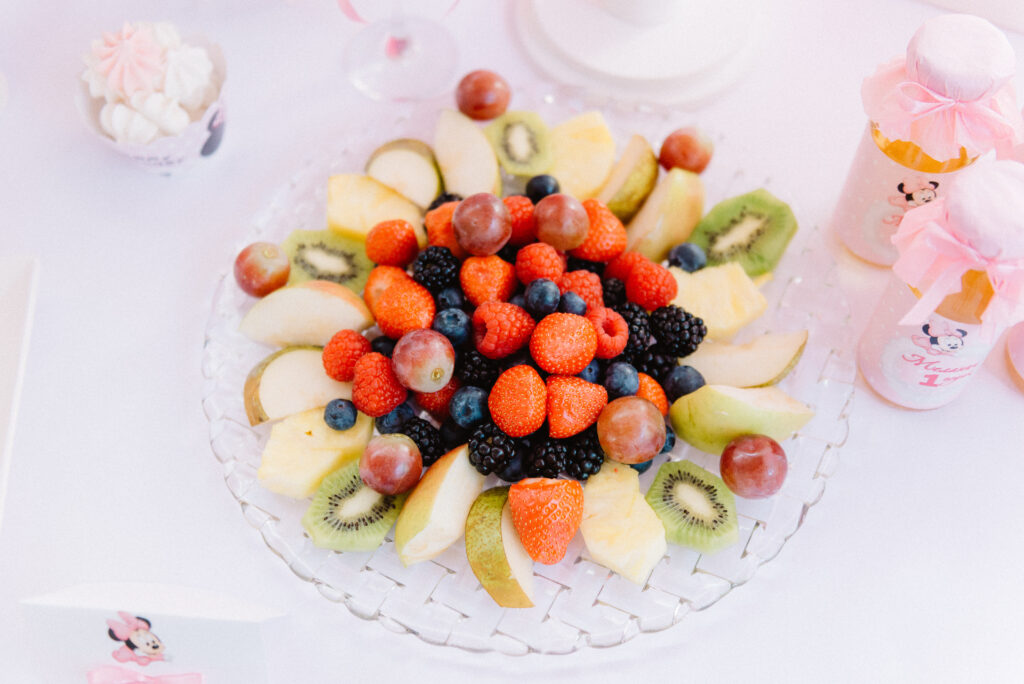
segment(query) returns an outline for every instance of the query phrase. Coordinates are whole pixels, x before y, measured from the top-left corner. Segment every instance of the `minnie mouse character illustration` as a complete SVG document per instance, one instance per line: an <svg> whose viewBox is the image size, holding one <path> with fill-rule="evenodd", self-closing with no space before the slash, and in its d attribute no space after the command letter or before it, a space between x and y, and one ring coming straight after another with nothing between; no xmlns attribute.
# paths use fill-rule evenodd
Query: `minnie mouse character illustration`
<svg viewBox="0 0 1024 684"><path fill-rule="evenodd" d="M944 355L951 356L956 354L964 345L964 338L968 333L961 329L950 330L948 328L942 332L937 334L928 322L921 328L926 336L913 335L912 339L915 344L933 355Z"/></svg>
<svg viewBox="0 0 1024 684"><path fill-rule="evenodd" d="M112 653L115 660L122 663L131 661L141 665L146 665L153 661L164 661L164 646L161 640L150 631L151 623L146 618L135 616L125 612L118 612L121 622L107 619L108 635L115 641L123 642L123 645Z"/></svg>
<svg viewBox="0 0 1024 684"><path fill-rule="evenodd" d="M897 185L898 195L888 196L888 202L892 205L899 208L900 212L889 215L882 221L891 225L899 225L903 215L909 209L921 206L936 199L939 182L927 180L921 177L916 177L911 179L904 179Z"/></svg>

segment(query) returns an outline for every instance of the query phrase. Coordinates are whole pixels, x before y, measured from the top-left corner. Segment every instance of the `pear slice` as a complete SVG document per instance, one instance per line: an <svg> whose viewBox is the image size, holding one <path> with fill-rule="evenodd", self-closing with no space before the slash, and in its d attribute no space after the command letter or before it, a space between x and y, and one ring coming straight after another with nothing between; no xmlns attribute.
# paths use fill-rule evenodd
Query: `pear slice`
<svg viewBox="0 0 1024 684"><path fill-rule="evenodd" d="M442 191L441 177L434 154L430 146L419 140L406 138L391 141L376 149L369 158L364 169L366 174L400 193L418 206L420 210L425 210Z"/></svg>
<svg viewBox="0 0 1024 684"><path fill-rule="evenodd" d="M602 114L597 111L589 111L567 120L551 129L551 142L554 161L548 172L559 181L561 192L569 194L580 200L595 196L607 179L615 162L615 142Z"/></svg>
<svg viewBox="0 0 1024 684"><path fill-rule="evenodd" d="M470 508L482 489L485 478L469 461L467 444L445 454L429 468L409 496L397 521L395 532L395 546L401 560L405 566L434 558L463 536Z"/></svg>
<svg viewBox="0 0 1024 684"><path fill-rule="evenodd" d="M300 499L314 494L326 476L342 466L360 458L373 432L373 419L359 412L354 426L348 430L338 431L329 427L324 420L322 407L289 416L274 425L263 451L257 477L266 489L287 496Z"/></svg>
<svg viewBox="0 0 1024 684"><path fill-rule="evenodd" d="M486 490L477 497L470 510L466 521L465 538L466 553L472 570L482 586L499 606L519 608L533 606L533 581L532 560L522 544L515 529L508 503L508 486Z"/></svg>
<svg viewBox="0 0 1024 684"><path fill-rule="evenodd" d="M622 154L596 197L607 206L612 213L624 223L628 223L636 214L656 185L659 169L657 157L647 140L642 135L634 134L628 141Z"/></svg>
<svg viewBox="0 0 1024 684"><path fill-rule="evenodd" d="M766 333L744 344L737 345L709 340L702 343L696 351L682 359L680 363L691 366L700 372L707 384L719 384L737 387L756 387L776 384L794 368L802 355L809 333L804 331L778 334Z"/></svg>
<svg viewBox="0 0 1024 684"><path fill-rule="evenodd" d="M679 168L672 168L658 183L650 193L640 210L627 226L628 250L640 252L656 263L663 261L673 247L687 240L700 220L703 210L705 193L703 183L699 175Z"/></svg>
<svg viewBox="0 0 1024 684"><path fill-rule="evenodd" d="M434 135L433 150L442 175L446 191L466 197L483 192L500 194L501 180L497 158L490 142L482 130L468 117L455 110L443 109L440 113Z"/></svg>
<svg viewBox="0 0 1024 684"><path fill-rule="evenodd" d="M707 328L707 338L715 340L729 340L743 327L764 313L767 307L767 300L741 266L735 262L728 262L719 266L707 267L691 273L674 266L668 268L677 281L678 293L673 303L695 316L702 318Z"/></svg>
<svg viewBox="0 0 1024 684"><path fill-rule="evenodd" d="M616 572L633 582L643 585L667 549L665 529L660 519L642 495L639 488L639 474L631 466L606 460L600 471L588 479L584 487L584 503L580 530L589 554L594 561Z"/></svg>
<svg viewBox="0 0 1024 684"><path fill-rule="evenodd" d="M317 346L295 346L282 349L266 357L250 371L243 388L243 396L246 413L251 425L278 419L313 408L323 407L334 398L351 399L351 384L337 381L327 375L322 362L322 348Z"/></svg>
<svg viewBox="0 0 1024 684"><path fill-rule="evenodd" d="M366 236L375 225L386 220L406 220L413 226L420 248L427 245L421 210L416 204L392 188L369 176L356 174L335 174L328 179L327 194L327 223L330 230L360 242L365 242Z"/></svg>
<svg viewBox="0 0 1024 684"><path fill-rule="evenodd" d="M323 346L341 329L361 331L371 326L375 320L362 298L346 287L330 281L311 280L276 290L256 302L239 323L239 331L254 341L271 346L299 346L308 345Z"/></svg>
<svg viewBox="0 0 1024 684"><path fill-rule="evenodd" d="M696 448L711 454L719 455L730 441L737 437L748 434L764 434L779 442L788 439L814 416L814 411L776 387L740 388L723 385L706 385L676 400L670 408L670 418L677 435Z"/></svg>

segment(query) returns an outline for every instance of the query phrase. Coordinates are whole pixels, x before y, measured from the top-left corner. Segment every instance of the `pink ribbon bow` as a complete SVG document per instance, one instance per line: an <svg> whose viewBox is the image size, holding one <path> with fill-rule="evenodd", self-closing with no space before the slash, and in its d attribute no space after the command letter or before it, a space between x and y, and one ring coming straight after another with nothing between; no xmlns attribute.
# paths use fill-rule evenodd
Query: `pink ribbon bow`
<svg viewBox="0 0 1024 684"><path fill-rule="evenodd" d="M893 266L895 274L922 293L920 299L900 321L900 325L920 325L941 303L944 298L961 290L961 278L969 270L985 271L995 292L982 316L982 337L991 340L998 327L1011 325L1024 317L1024 258L1007 259L985 256L950 230L944 197L931 202L908 211L892 239L901 256Z"/></svg>
<svg viewBox="0 0 1024 684"><path fill-rule="evenodd" d="M203 684L204 676L198 673L175 674L152 676L145 675L125 668L105 665L91 670L87 673L87 684Z"/></svg>

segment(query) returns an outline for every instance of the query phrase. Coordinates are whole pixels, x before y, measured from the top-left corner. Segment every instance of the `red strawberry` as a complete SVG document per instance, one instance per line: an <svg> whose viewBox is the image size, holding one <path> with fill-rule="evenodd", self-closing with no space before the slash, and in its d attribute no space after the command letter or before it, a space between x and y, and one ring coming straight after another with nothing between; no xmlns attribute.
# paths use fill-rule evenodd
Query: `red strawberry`
<svg viewBox="0 0 1024 684"><path fill-rule="evenodd" d="M536 326L530 339L530 352L534 359L542 369L549 373L565 375L577 375L593 360L597 346L597 335L592 324L582 316L565 313L553 313L542 319Z"/></svg>
<svg viewBox="0 0 1024 684"><path fill-rule="evenodd" d="M541 427L545 420L547 394L545 384L535 369L528 365L517 365L503 372L492 387L488 399L488 406L493 422L504 432L512 437L520 437L533 433Z"/></svg>
<svg viewBox="0 0 1024 684"><path fill-rule="evenodd" d="M565 271L565 259L554 247L546 243L539 242L527 245L520 250L517 255L515 268L518 279L524 286L539 278L546 278L558 283Z"/></svg>
<svg viewBox="0 0 1024 684"><path fill-rule="evenodd" d="M526 478L510 486L508 498L512 520L521 541L529 556L536 562L551 565L561 561L581 522L583 510L583 488L577 480L541 478Z"/></svg>
<svg viewBox="0 0 1024 684"><path fill-rule="evenodd" d="M353 330L344 329L335 334L323 349L322 355L323 365L328 376L338 381L349 382L353 380L355 363L365 354L371 351L370 342L361 334Z"/></svg>
<svg viewBox="0 0 1024 684"><path fill-rule="evenodd" d="M412 281L411 277L401 268L394 266L381 265L375 267L371 270L364 288L363 297L372 314L376 317L376 304L385 291L392 285L398 282Z"/></svg>
<svg viewBox="0 0 1024 684"><path fill-rule="evenodd" d="M376 317L378 326L384 334L393 339L399 339L404 334L413 330L430 328L436 311L434 299L428 290L410 278L406 281L399 281L389 287L380 297L376 304Z"/></svg>
<svg viewBox="0 0 1024 684"><path fill-rule="evenodd" d="M626 229L618 218L599 200L593 198L582 201L583 206L588 216L590 224L584 244L570 251L570 255L583 259L600 262L608 262L617 257L625 251L627 244L627 236Z"/></svg>
<svg viewBox="0 0 1024 684"><path fill-rule="evenodd" d="M646 373L638 372L639 380L639 388L635 396L647 399L653 403L659 410L663 416L667 416L669 411L669 405L666 394L660 384L652 377Z"/></svg>
<svg viewBox="0 0 1024 684"><path fill-rule="evenodd" d="M419 251L419 246L413 226L405 220L398 219L381 222L374 226L366 236L365 249L367 257L376 264L405 267L415 259Z"/></svg>
<svg viewBox="0 0 1024 684"><path fill-rule="evenodd" d="M424 223L427 234L428 246L447 246L454 256L461 260L470 255L457 243L451 217L460 202L454 201L445 203L435 209L427 212L424 218Z"/></svg>
<svg viewBox="0 0 1024 684"><path fill-rule="evenodd" d="M603 292L601 278L595 273L584 270L566 272L558 283L562 295L569 291L571 291L579 295L587 305L588 310L603 306Z"/></svg>
<svg viewBox="0 0 1024 684"><path fill-rule="evenodd" d="M585 316L593 325L597 334L597 348L595 356L601 359L611 359L620 354L625 349L629 335L629 327L623 317L615 311L606 307L598 307L590 309Z"/></svg>
<svg viewBox="0 0 1024 684"><path fill-rule="evenodd" d="M418 405L439 420L443 420L447 418L449 414L449 403L456 390L461 386L457 377L453 375L448 384L440 390L430 393L414 392L414 397Z"/></svg>
<svg viewBox="0 0 1024 684"><path fill-rule="evenodd" d="M528 244L536 240L536 222L533 211L534 205L530 199L521 195L511 195L502 199L510 215L512 231L509 244L517 246Z"/></svg>
<svg viewBox="0 0 1024 684"><path fill-rule="evenodd" d="M488 358L495 359L507 356L522 348L529 341L535 326L534 319L522 308L510 303L491 301L480 305L473 314L472 320L475 344L479 352Z"/></svg>
<svg viewBox="0 0 1024 684"><path fill-rule="evenodd" d="M551 375L547 380L547 406L549 433L552 438L565 438L578 434L595 423L608 402L607 390L601 385L588 382L579 377Z"/></svg>
<svg viewBox="0 0 1024 684"><path fill-rule="evenodd" d="M658 264L651 262L637 264L630 273L626 281L626 295L628 300L637 304L650 311L669 304L674 300L677 294L678 284L675 278L669 270Z"/></svg>
<svg viewBox="0 0 1024 684"><path fill-rule="evenodd" d="M604 278L615 278L625 283L631 271L639 263L649 262L646 256L637 252L625 252L609 262L604 273Z"/></svg>
<svg viewBox="0 0 1024 684"><path fill-rule="evenodd" d="M371 417L378 417L389 413L406 399L408 390L400 384L393 370L390 359L377 352L371 352L361 357L355 364L352 392L352 402L359 411Z"/></svg>
<svg viewBox="0 0 1024 684"><path fill-rule="evenodd" d="M512 265L494 254L490 256L471 256L463 262L459 276L461 286L468 300L476 307L487 301L507 301L515 291L517 284L515 269Z"/></svg>

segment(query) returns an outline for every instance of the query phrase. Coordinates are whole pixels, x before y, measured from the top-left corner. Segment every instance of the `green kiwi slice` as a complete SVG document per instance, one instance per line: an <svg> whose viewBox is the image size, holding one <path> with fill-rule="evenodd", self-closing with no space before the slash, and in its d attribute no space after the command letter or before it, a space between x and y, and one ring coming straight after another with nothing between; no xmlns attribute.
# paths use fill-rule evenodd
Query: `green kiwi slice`
<svg viewBox="0 0 1024 684"><path fill-rule="evenodd" d="M735 543L738 538L738 526L734 496L720 478L689 461L669 461L661 466L645 498L665 526L667 541L706 553L712 553Z"/></svg>
<svg viewBox="0 0 1024 684"><path fill-rule="evenodd" d="M695 228L688 241L702 247L706 253L708 265L717 265L730 261L735 261L741 264L748 275L754 277L773 270L782 256L790 240L797 230L797 222L789 206L764 189L759 189L749 193L724 200L713 207Z"/></svg>
<svg viewBox="0 0 1024 684"><path fill-rule="evenodd" d="M407 495L383 495L367 487L359 477L359 459L329 474L322 482L302 520L302 524L315 546L340 551L370 551L378 548L395 522Z"/></svg>
<svg viewBox="0 0 1024 684"><path fill-rule="evenodd" d="M554 159L548 127L537 113L520 111L508 111L493 121L484 130L494 149L499 162L507 173L516 176L530 177L544 173L552 166Z"/></svg>
<svg viewBox="0 0 1024 684"><path fill-rule="evenodd" d="M366 256L364 243L341 235L331 230L293 230L281 245L291 260L291 268L288 283L290 285L314 279L331 281L345 286L360 295L373 265Z"/></svg>

